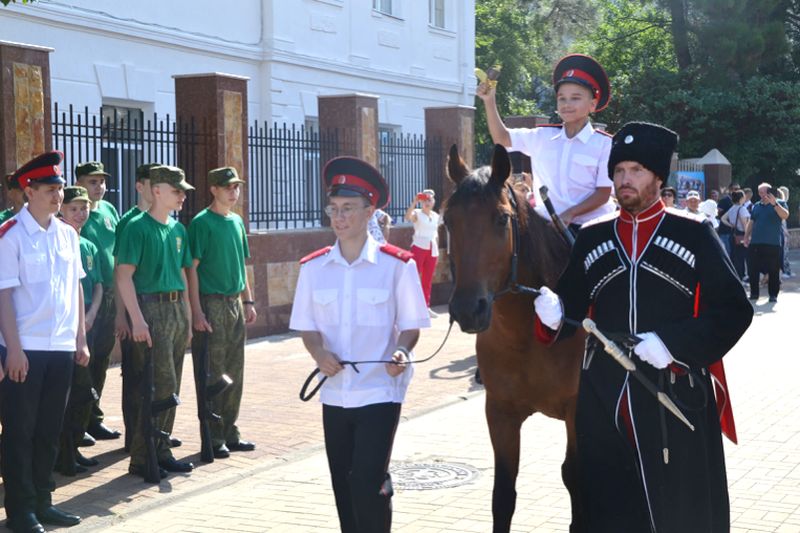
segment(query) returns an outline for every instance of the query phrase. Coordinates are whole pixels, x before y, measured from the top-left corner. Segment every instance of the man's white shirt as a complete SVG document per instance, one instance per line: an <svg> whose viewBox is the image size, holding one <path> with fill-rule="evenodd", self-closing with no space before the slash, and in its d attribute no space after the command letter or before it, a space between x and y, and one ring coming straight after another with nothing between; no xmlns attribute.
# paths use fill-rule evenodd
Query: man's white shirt
<svg viewBox="0 0 800 533"><path fill-rule="evenodd" d="M327 254L313 259L301 266L290 321L290 328L299 331L316 331L321 334L324 348L335 354L342 361L390 360L401 331L430 327L429 316L416 266L413 260L406 262L380 251L380 244L369 236L359 257L350 265L342 256L337 242ZM348 365L334 377L328 379L320 391L320 401L324 404L349 408L387 402L402 403L413 372L413 364L397 377L390 377L383 364L365 364L358 367L359 373Z"/></svg>
<svg viewBox="0 0 800 533"><path fill-rule="evenodd" d="M17 223L0 238L0 289L13 289L12 294L16 317L16 322L23 350L60 351L75 351L78 326L80 279L85 276L81 262L78 233L69 225L52 216L48 229L43 229L24 206L15 218ZM0 344L7 345L0 333Z"/></svg>

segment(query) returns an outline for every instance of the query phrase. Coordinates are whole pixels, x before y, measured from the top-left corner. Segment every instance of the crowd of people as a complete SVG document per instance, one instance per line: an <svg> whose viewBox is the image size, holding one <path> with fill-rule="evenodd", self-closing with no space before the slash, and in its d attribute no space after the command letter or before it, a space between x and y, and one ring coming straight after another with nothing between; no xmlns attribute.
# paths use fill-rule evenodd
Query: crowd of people
<svg viewBox="0 0 800 533"><path fill-rule="evenodd" d="M104 200L108 175L101 162L80 163L75 169L75 185L67 187L61 168L63 155L55 150L36 157L5 178L12 206L0 230L0 410L3 425L1 452L7 526L14 532L44 532L43 524L70 526L80 523L80 517L52 505L53 471L70 476L99 464L97 459L84 456L78 449L100 439L119 439L122 433L105 425L100 406L110 355L117 338L121 339L125 448L130 454L129 473L157 483L171 472L191 473L195 465L174 459L172 449L183 444L172 433L186 347L191 344L197 382L214 383L224 377L230 385L197 409L217 416L206 416L213 458L225 459L234 451L252 451L256 444L242 439L236 424L242 392L246 324L256 321L255 304L244 267L249 251L243 219L234 212L244 182L232 166L210 171L208 182L213 201L185 227L170 215L181 210L188 191L194 190L180 168L153 163L140 166L136 171L137 204L121 218L112 204ZM149 477L148 463L155 465Z"/></svg>

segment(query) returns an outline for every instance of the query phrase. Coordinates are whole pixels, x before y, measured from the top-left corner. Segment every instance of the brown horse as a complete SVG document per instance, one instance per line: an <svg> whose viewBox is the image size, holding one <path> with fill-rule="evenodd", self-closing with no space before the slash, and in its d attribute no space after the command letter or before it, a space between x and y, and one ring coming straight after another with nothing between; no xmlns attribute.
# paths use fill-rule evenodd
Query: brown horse
<svg viewBox="0 0 800 533"><path fill-rule="evenodd" d="M572 531L583 530L577 487L575 413L584 336L580 334L551 346L540 343L534 335L534 298L530 295L508 291L513 282L529 287L554 286L568 261L569 246L553 227L533 212L524 196L506 184L511 172L509 157L505 149L497 144L491 166L469 171L454 145L449 152L448 174L457 187L445 204L444 219L450 238L450 259L454 276L454 290L449 305L449 313L465 332L477 333L476 350L480 374L486 390L486 415L495 456L495 473L492 508L495 533L509 532L516 501L515 484L519 468L520 428L526 418L537 412L566 422L567 431L567 452L562 468L562 479L570 494L572 505ZM512 274L512 255L518 253L518 273Z"/></svg>

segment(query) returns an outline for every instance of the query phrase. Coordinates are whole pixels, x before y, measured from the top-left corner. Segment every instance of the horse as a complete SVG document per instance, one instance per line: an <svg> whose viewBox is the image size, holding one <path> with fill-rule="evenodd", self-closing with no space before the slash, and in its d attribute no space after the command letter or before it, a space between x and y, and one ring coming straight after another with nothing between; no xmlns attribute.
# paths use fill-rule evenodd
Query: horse
<svg viewBox="0 0 800 533"><path fill-rule="evenodd" d="M570 495L572 516L570 531L583 531L578 495L577 456L575 417L580 367L585 337L582 333L551 345L542 344L535 336L534 296L518 290L520 286L535 287L554 287L569 258L570 248L565 239L552 225L535 213L523 195L507 183L512 170L508 154L502 146L496 144L491 165L472 171L464 164L455 145L450 150L447 168L449 177L456 187L444 204L443 218L450 240L450 257L454 288L449 303L449 315L465 332L477 334L476 345L478 367L486 393L485 412L494 453L494 478L492 508L494 533L508 533L516 503L515 485L519 469L521 424L536 412L566 422L567 448L562 470L562 479Z"/></svg>

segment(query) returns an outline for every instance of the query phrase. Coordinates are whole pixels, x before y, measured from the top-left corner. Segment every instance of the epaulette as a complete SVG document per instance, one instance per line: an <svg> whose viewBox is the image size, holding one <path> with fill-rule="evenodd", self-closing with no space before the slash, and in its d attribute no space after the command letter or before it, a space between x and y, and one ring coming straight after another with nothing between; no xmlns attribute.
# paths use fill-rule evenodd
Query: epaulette
<svg viewBox="0 0 800 533"><path fill-rule="evenodd" d="M326 255L332 248L332 246L327 246L311 253L300 259L300 264L303 264L309 261L318 257Z"/></svg>
<svg viewBox="0 0 800 533"><path fill-rule="evenodd" d="M413 258L413 254L406 250L396 246L389 244L385 244L380 247L380 251L384 253L394 257L404 262L407 262Z"/></svg>
<svg viewBox="0 0 800 533"><path fill-rule="evenodd" d="M597 217L585 222L581 225L581 229L603 223L615 220L620 216L620 210L615 210L615 211L601 215Z"/></svg>
<svg viewBox="0 0 800 533"><path fill-rule="evenodd" d="M613 138L613 134L610 133L604 130L598 129L594 129L594 132L604 135L610 138Z"/></svg>
<svg viewBox="0 0 800 533"><path fill-rule="evenodd" d="M17 219L15 218L11 218L5 222L1 225L0 226L0 238L2 238L8 231L10 229L17 223Z"/></svg>

